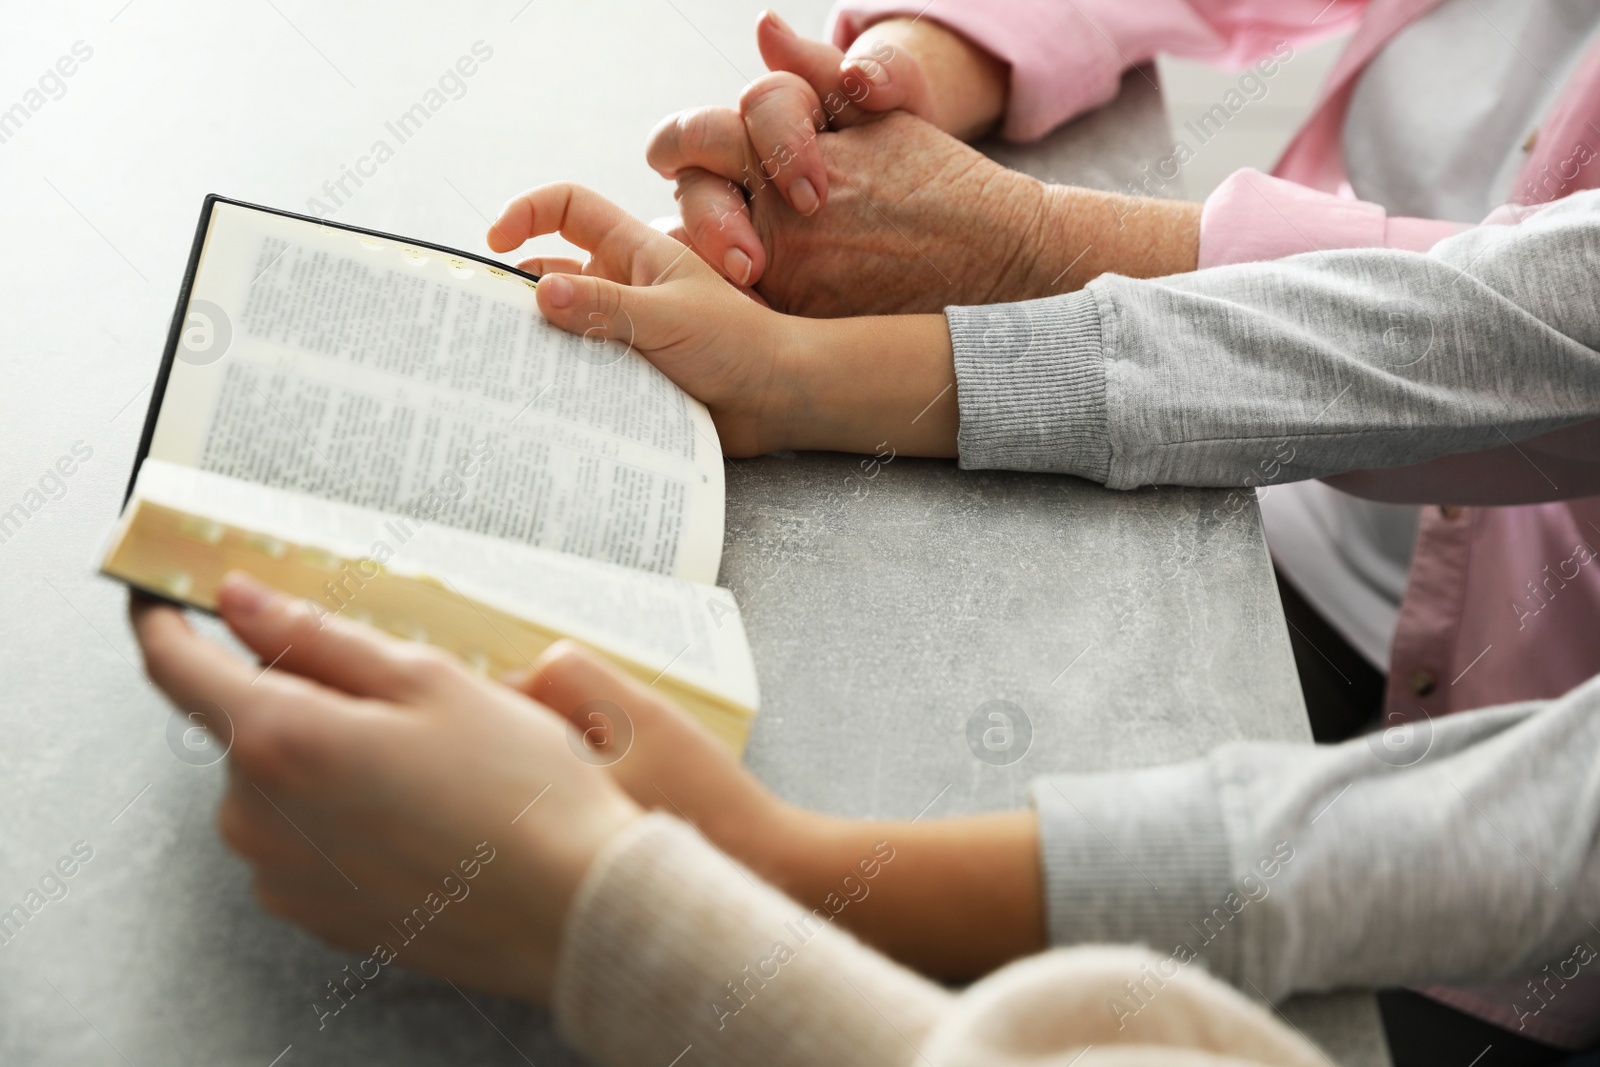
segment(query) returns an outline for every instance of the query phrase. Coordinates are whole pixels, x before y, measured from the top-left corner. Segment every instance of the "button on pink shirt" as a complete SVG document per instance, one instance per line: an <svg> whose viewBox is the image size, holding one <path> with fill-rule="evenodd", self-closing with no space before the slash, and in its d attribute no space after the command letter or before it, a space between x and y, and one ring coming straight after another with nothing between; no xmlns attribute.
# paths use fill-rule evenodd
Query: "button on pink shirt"
<svg viewBox="0 0 1600 1067"><path fill-rule="evenodd" d="M1010 97L1001 133L1012 140L1031 140L1116 94L1123 71L1162 52L1242 66L1286 41L1297 48L1354 26L1353 38L1331 73L1321 100L1270 176L1248 169L1232 175L1206 200L1201 223L1199 266L1207 267L1337 248L1382 247L1420 251L1467 227L1449 221L1389 217L1382 207L1349 196L1340 136L1356 77L1385 43L1441 0L1096 0L934 0L928 5L887 0L848 0L834 11L830 30L840 48L883 17L920 16L951 27L1011 65ZM1437 505L1424 508L1394 644L1385 713L1395 722L1528 699L1556 697L1600 670L1600 495L1600 437L1600 423L1590 423L1482 453L1452 456L1398 470L1350 472L1327 480L1343 490L1373 499ZM1600 48L1585 56L1542 124L1507 205L1484 222L1513 225L1526 210L1600 184ZM1536 1040L1576 1049L1600 1037L1600 980L1579 978L1540 975L1468 990L1430 987L1427 994Z"/></svg>

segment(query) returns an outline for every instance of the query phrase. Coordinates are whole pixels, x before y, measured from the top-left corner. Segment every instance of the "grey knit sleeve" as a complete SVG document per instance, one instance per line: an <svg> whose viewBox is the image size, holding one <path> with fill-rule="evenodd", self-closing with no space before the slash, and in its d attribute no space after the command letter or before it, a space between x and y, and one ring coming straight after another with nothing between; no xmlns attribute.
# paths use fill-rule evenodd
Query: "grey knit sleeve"
<svg viewBox="0 0 1600 1067"><path fill-rule="evenodd" d="M1222 978L1276 1000L1298 992L1430 982L1480 982L1531 971L1597 938L1590 920L1600 907L1600 678L1561 698L1461 713L1330 746L1234 742L1186 764L1099 775L1053 775L1036 780L1031 791L1039 815L1049 930L1053 943L1140 941L1184 964L1198 957Z"/></svg>
<svg viewBox="0 0 1600 1067"><path fill-rule="evenodd" d="M1105 275L1079 293L1013 304L948 308L960 410L959 453L963 466L1068 472L1121 488L1160 483L1211 486L1258 484L1264 460L1285 463L1287 480L1421 462L1441 455L1485 449L1600 417L1600 190L1574 196L1512 226L1482 226L1445 240L1425 254L1376 248L1320 252L1151 280Z"/></svg>

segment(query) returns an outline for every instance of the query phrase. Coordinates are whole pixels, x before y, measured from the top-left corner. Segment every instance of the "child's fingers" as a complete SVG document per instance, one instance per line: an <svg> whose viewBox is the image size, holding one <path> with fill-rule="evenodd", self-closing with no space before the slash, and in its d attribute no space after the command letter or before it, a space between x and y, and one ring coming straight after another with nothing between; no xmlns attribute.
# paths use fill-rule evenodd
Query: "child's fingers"
<svg viewBox="0 0 1600 1067"><path fill-rule="evenodd" d="M569 721L619 784L641 807L673 810L715 837L719 825L760 823L775 800L704 725L669 698L572 641L553 644L515 687Z"/></svg>
<svg viewBox="0 0 1600 1067"><path fill-rule="evenodd" d="M755 182L771 181L798 214L810 216L825 204L828 189L827 172L816 133L827 125L827 117L817 93L803 78L787 71L771 72L752 82L741 95L740 108L749 142L759 157Z"/></svg>
<svg viewBox="0 0 1600 1067"><path fill-rule="evenodd" d="M582 732L592 727L591 714L598 704L611 705L620 710L630 721L633 733L655 733L663 720L678 723L677 728L703 733L697 722L661 694L628 675L592 651L569 639L552 644L535 662L532 669L511 682L515 688L569 721ZM590 742L599 741L602 748L605 740L589 734Z"/></svg>
<svg viewBox="0 0 1600 1067"><path fill-rule="evenodd" d="M764 273L767 259L764 247L755 229L741 190L721 177L702 169L691 169L679 173L677 195L686 241L709 263L736 285L743 287L754 285Z"/></svg>
<svg viewBox="0 0 1600 1067"><path fill-rule="evenodd" d="M497 252L510 251L535 236L556 233L591 255L595 268L610 277L655 279L672 266L682 247L591 189L571 182L559 182L537 187L510 200L490 228L487 242Z"/></svg>
<svg viewBox="0 0 1600 1067"><path fill-rule="evenodd" d="M553 644L535 662L532 669L519 677L507 679L507 683L571 723L587 744L603 757L624 755L642 726L648 734L656 716L672 709L656 707L656 696L646 690L641 697L640 686L592 652L568 639Z"/></svg>
<svg viewBox="0 0 1600 1067"><path fill-rule="evenodd" d="M629 680L597 654L569 639L554 643L537 658L531 669L506 681L516 689L570 721L577 723L579 708L585 703L601 700L619 704L632 702L638 693L628 684Z"/></svg>

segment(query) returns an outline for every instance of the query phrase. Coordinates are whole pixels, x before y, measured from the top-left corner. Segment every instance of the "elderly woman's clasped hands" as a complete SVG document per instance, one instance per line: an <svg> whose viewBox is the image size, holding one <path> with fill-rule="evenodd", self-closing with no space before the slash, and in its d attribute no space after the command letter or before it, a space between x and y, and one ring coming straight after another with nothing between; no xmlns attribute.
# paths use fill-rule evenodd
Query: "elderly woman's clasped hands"
<svg viewBox="0 0 1600 1067"><path fill-rule="evenodd" d="M873 25L845 53L827 43L801 38L769 11L756 26L760 51L771 70L744 90L737 107L701 107L667 117L651 135L647 160L661 175L676 180L681 219L671 231L735 284L751 289L778 310L807 317L933 312L952 304L996 303L1051 295L1077 288L1104 270L1147 276L1194 268L1192 239L1172 238L1174 217L1193 216L1193 209L1176 203L1145 211L1145 201L1087 190L1050 186L995 163L961 142L993 127L1005 106L1008 72L987 53L931 20L892 19Z"/></svg>

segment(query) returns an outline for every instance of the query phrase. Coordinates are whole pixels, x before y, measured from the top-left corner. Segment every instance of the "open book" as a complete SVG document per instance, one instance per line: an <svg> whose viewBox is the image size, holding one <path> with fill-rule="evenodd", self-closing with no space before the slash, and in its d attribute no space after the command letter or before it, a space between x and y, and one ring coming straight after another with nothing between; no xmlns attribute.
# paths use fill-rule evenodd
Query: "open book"
<svg viewBox="0 0 1600 1067"><path fill-rule="evenodd" d="M714 586L722 551L724 495L721 449L709 413L625 343L567 334L542 319L534 299L535 278L480 257L211 196L205 203L124 508L99 562L102 572L162 597L212 610L223 574L242 569L330 614L345 614L401 636L436 643L490 673L525 667L559 636L577 638L689 708L735 751L741 751L759 700L753 664L733 596Z"/></svg>

